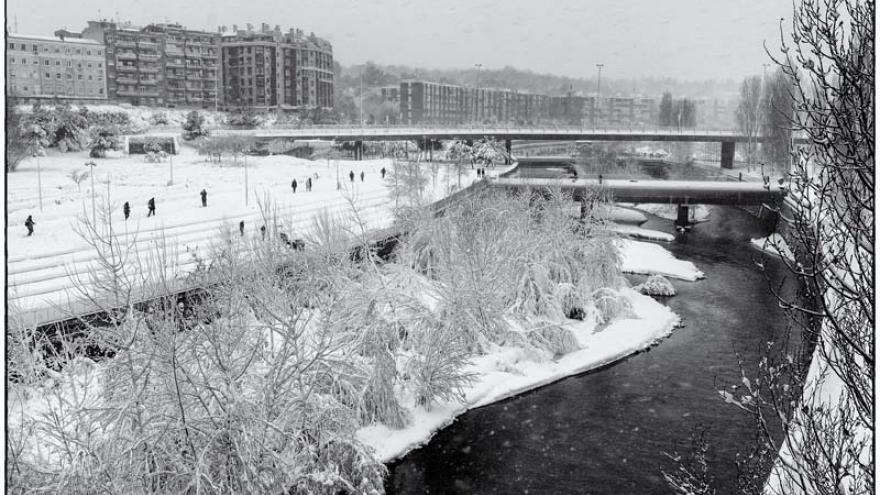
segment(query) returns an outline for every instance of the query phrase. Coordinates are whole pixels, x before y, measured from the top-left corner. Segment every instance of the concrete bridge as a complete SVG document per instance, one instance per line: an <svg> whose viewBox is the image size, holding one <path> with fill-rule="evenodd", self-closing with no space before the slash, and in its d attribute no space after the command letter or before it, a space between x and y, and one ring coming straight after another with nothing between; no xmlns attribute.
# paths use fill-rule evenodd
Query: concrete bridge
<svg viewBox="0 0 880 495"><path fill-rule="evenodd" d="M784 200L787 191L777 185L765 186L761 183L753 182L709 181L633 180L565 179L520 178L503 177L487 181L489 187L511 190L534 190L551 189L571 194L575 201L581 201L589 194L606 193L610 196L609 200L614 202L639 203L674 204L678 206L676 225L684 227L688 224L689 206L698 204L717 205L754 206L769 205L780 206Z"/></svg>
<svg viewBox="0 0 880 495"><path fill-rule="evenodd" d="M363 154L363 141L402 140L424 140L428 141L460 139L465 140L476 140L489 137L505 141L507 151L509 156L512 140L569 141L624 141L637 142L642 141L665 142L721 142L721 168L733 168L736 142L759 141L766 140L761 137L748 136L737 130L700 130L665 128L643 129L604 129L577 127L444 127L440 126L424 127L415 126L393 127L375 127L315 126L306 128L283 128L243 130L221 129L213 131L217 135L247 135L262 139L298 139L303 140L320 139L355 142L355 157L360 160Z"/></svg>

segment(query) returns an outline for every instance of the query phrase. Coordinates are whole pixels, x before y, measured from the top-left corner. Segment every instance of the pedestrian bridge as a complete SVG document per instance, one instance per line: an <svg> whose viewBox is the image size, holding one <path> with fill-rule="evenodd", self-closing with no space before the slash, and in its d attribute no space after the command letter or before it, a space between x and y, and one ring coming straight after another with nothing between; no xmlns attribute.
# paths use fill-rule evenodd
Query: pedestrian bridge
<svg viewBox="0 0 880 495"><path fill-rule="evenodd" d="M756 182L650 180L603 180L582 178L572 179L516 178L505 177L487 180L489 187L513 190L531 189L535 190L550 189L570 194L578 201L585 197L586 193L603 192L608 193L614 202L675 204L681 206L701 204L712 205L779 205L786 195L786 190L775 184L769 186Z"/></svg>
<svg viewBox="0 0 880 495"><path fill-rule="evenodd" d="M705 130L666 128L622 128L618 129L574 127L515 127L493 126L486 127L472 126L398 126L383 127L365 126L361 127L343 126L311 126L306 128L238 129L219 129L213 132L217 135L250 135L259 138L324 139L342 141L369 141L431 139L438 140L461 139L481 139L488 136L501 140L532 140L565 141L577 140L594 141L660 141L683 142L747 142L750 137L738 130ZM763 139L752 136L751 141Z"/></svg>

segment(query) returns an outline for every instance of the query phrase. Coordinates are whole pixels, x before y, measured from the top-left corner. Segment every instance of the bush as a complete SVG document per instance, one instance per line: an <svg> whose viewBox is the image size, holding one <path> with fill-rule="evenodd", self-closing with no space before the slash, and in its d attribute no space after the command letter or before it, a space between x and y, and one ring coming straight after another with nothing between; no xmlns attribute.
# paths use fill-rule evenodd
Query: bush
<svg viewBox="0 0 880 495"><path fill-rule="evenodd" d="M150 118L150 123L153 125L168 125L170 122L168 117L165 112L154 112Z"/></svg>
<svg viewBox="0 0 880 495"><path fill-rule="evenodd" d="M205 126L205 117L197 111L190 111L186 117L186 121L181 125L184 131L183 136L183 140L190 141L203 137L207 137L209 133Z"/></svg>
<svg viewBox="0 0 880 495"><path fill-rule="evenodd" d="M670 281L665 277L661 275L651 275L645 282L634 287L634 290L638 291L643 294L651 296L663 296L667 297L676 295L676 290Z"/></svg>
<svg viewBox="0 0 880 495"><path fill-rule="evenodd" d="M116 129L111 127L100 127L93 130L92 134L92 138L89 144L90 153L90 157L95 158L101 158L105 157L108 150L116 150L119 148L119 144Z"/></svg>

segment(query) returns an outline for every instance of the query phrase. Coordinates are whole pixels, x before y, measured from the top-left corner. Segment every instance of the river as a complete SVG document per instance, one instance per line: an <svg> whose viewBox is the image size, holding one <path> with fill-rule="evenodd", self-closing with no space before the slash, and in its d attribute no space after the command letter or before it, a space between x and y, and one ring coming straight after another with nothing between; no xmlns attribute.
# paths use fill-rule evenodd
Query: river
<svg viewBox="0 0 880 495"><path fill-rule="evenodd" d="M691 452L690 437L695 427L705 428L710 443L709 468L719 493L734 493L736 477L735 453L748 453L754 438L753 422L747 414L720 399L718 389L740 381L739 357L749 371L754 369L769 340L775 340L786 328L785 318L768 288L768 280L780 280L784 268L780 261L767 257L764 272L754 262L762 256L748 245L749 239L765 235L767 230L746 213L731 207L714 207L709 220L694 227L686 236L664 245L679 258L694 262L707 278L694 283L672 280L679 294L663 301L682 317L684 326L654 348L602 369L566 379L525 394L463 414L424 446L390 465L386 488L389 494L443 493L482 494L538 493L571 494L671 493L661 474L677 467L664 453ZM651 216L645 227L674 233L672 221ZM644 279L633 275L632 283ZM783 290L793 290L789 283Z"/></svg>

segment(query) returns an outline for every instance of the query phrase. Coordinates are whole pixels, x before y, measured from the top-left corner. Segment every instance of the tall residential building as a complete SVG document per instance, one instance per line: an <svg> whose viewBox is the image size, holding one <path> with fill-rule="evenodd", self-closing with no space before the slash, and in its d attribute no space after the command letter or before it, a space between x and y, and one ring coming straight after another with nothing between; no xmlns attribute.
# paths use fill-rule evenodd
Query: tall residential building
<svg viewBox="0 0 880 495"><path fill-rule="evenodd" d="M103 20L88 22L88 27L81 32L82 37L103 42L106 46L106 61L109 82L108 89L110 97L137 105L211 107L217 104L219 37L216 33L186 29L178 24L153 24L143 27Z"/></svg>
<svg viewBox="0 0 880 495"><path fill-rule="evenodd" d="M249 23L244 31L234 25L231 34L222 33L221 40L222 62L222 105L227 108L251 108L257 110L287 110L332 109L334 105L334 80L332 47L330 43L312 34L306 36L300 29L291 29L283 33L277 24L273 30L265 23L258 32Z"/></svg>
<svg viewBox="0 0 880 495"><path fill-rule="evenodd" d="M61 37L49 37L14 34L9 34L7 37L6 64L7 70L6 87L7 95L15 97L32 99L51 98L85 100L105 100L108 95L104 44L91 40Z"/></svg>

